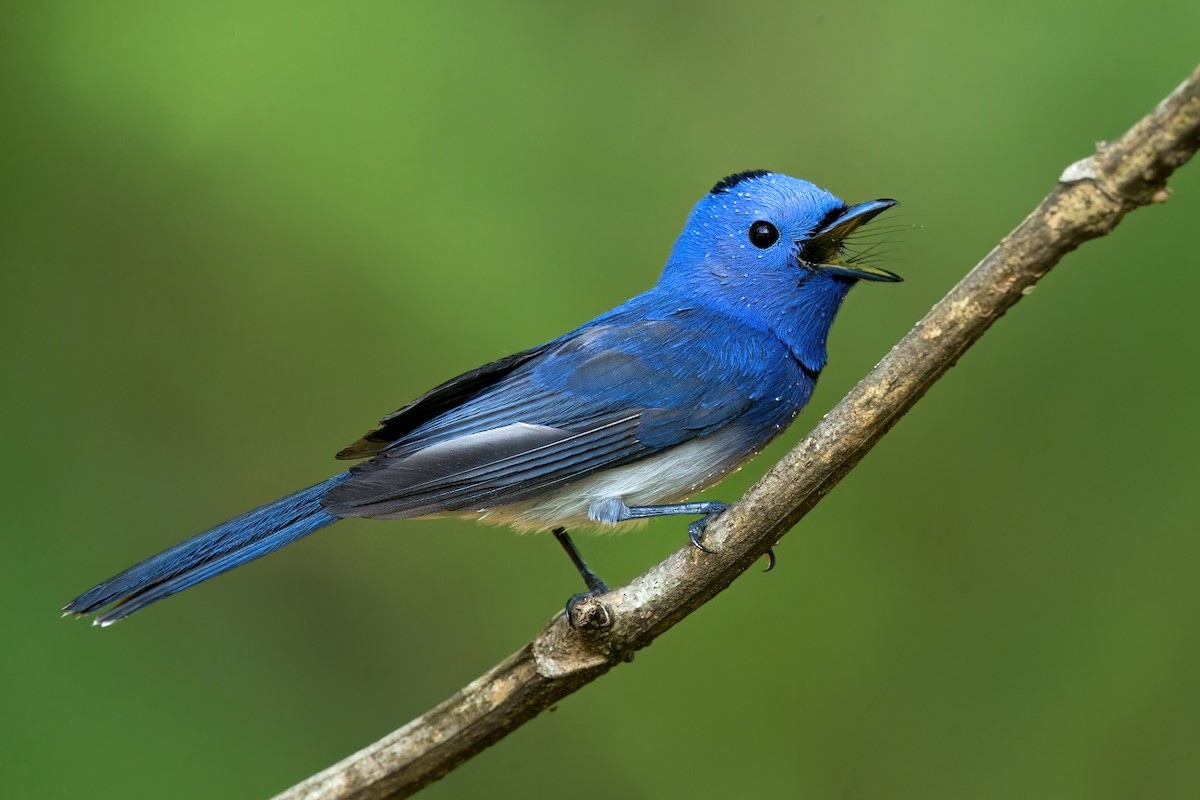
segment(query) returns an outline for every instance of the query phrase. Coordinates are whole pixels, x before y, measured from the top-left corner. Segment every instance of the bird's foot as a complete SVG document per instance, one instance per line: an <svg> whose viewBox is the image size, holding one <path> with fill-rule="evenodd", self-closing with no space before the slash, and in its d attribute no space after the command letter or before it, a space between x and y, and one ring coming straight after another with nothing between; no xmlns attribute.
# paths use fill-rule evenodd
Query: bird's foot
<svg viewBox="0 0 1200 800"><path fill-rule="evenodd" d="M568 623L572 628L579 630L598 631L610 628L613 623L612 613L605 604L599 601L598 596L607 592L609 588L601 582L600 587L591 591L574 595L565 603L565 616Z"/></svg>
<svg viewBox="0 0 1200 800"><path fill-rule="evenodd" d="M706 504L707 508L704 516L688 525L688 533L691 544L705 553L715 553L715 551L707 547L700 541L709 523L729 508L728 504L717 501L710 501Z"/></svg>
<svg viewBox="0 0 1200 800"><path fill-rule="evenodd" d="M765 573L772 571L775 567L777 563L774 547L770 547L765 554L768 560L768 566L762 571Z"/></svg>

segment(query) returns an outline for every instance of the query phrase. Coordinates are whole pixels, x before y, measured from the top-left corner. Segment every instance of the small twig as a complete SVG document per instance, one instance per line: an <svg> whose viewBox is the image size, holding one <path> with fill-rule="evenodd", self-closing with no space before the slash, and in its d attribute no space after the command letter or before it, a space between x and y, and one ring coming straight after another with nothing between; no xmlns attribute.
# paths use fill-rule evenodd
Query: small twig
<svg viewBox="0 0 1200 800"><path fill-rule="evenodd" d="M704 541L718 553L709 556L688 545L628 584L599 597L613 624L602 630L574 631L559 614L530 644L432 710L374 744L277 796L276 800L335 800L407 797L618 664L720 592L761 557L822 498L1004 312L1022 298L1066 254L1084 242L1108 234L1130 209L1167 200L1166 179L1200 148L1200 70L1192 76L1116 142L1101 144L1094 155L1070 166L1040 205L949 292L821 422L729 511L708 527Z"/></svg>

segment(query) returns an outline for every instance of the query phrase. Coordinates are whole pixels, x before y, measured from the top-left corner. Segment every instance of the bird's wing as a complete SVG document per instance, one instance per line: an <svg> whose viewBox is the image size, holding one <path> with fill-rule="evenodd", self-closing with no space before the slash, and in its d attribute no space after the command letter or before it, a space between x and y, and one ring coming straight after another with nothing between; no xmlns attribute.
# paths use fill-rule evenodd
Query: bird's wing
<svg viewBox="0 0 1200 800"><path fill-rule="evenodd" d="M332 490L322 503L329 512L343 516L418 516L441 512L493 507L518 501L605 469L639 459L720 428L743 413L752 403L763 364L756 359L778 353L751 353L743 340L734 347L736 358L725 357L727 338L707 336L696 314L678 311L661 319L615 320L585 328L552 343L463 404L417 426L396 441L381 447L373 460L354 467L352 480Z"/></svg>
<svg viewBox="0 0 1200 800"><path fill-rule="evenodd" d="M420 426L462 405L502 380L520 366L555 344L552 342L507 356L458 376L432 389L412 402L383 418L377 426L358 440L337 453L337 459L352 460L375 455Z"/></svg>

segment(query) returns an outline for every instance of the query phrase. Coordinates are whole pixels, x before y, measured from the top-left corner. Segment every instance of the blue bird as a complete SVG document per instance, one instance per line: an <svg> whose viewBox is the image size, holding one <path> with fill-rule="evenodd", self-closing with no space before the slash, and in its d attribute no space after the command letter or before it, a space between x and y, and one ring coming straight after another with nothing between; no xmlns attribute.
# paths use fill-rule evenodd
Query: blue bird
<svg viewBox="0 0 1200 800"><path fill-rule="evenodd" d="M497 360L442 384L382 420L377 427L337 454L338 459L367 459L343 473L220 524L130 568L80 595L63 609L106 626L178 592L284 546L348 516L384 519L455 516L556 533L592 594L608 590L578 554L565 529L578 525L607 525L665 515L695 515L688 534L699 548L705 524L727 507L718 501L684 502L742 465L788 426L807 403L826 360L826 337L844 297L858 281L899 281L898 275L845 258L845 238L896 202L885 198L851 206L809 182L756 169L724 178L696 203L655 287L555 340Z"/></svg>

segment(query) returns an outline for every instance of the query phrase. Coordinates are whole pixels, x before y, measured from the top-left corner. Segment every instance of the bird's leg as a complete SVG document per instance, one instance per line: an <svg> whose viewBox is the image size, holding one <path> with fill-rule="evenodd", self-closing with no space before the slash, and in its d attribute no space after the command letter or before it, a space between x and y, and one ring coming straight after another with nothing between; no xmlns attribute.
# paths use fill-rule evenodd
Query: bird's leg
<svg viewBox="0 0 1200 800"><path fill-rule="evenodd" d="M646 506L625 507L622 519L633 519L672 515L687 515L698 514L702 517L688 525L689 539L694 546L707 553L714 553L700 541L708 524L728 508L728 504L718 501L700 501L695 502Z"/></svg>
<svg viewBox="0 0 1200 800"><path fill-rule="evenodd" d="M598 630L610 627L612 623L611 613L607 607L597 601L580 608L576 607L583 601L609 591L608 586L589 568L571 539L565 528L560 527L553 530L554 535L564 549L586 584L588 592L577 594L568 599L565 606L565 617L571 627Z"/></svg>
<svg viewBox="0 0 1200 800"><path fill-rule="evenodd" d="M609 591L608 586L588 566L567 532L565 528L560 527L553 530L553 534L565 551L587 586L588 594L601 594Z"/></svg>
<svg viewBox="0 0 1200 800"><path fill-rule="evenodd" d="M612 524L631 519L646 518L659 516L699 514L704 516L688 525L688 534L692 545L706 553L714 552L700 541L707 526L711 521L728 509L729 505L719 501L704 501L646 506L626 506L622 500L616 497L594 502L589 508L589 518L597 522ZM766 553L768 565L764 571L770 572L777 564L773 546Z"/></svg>

